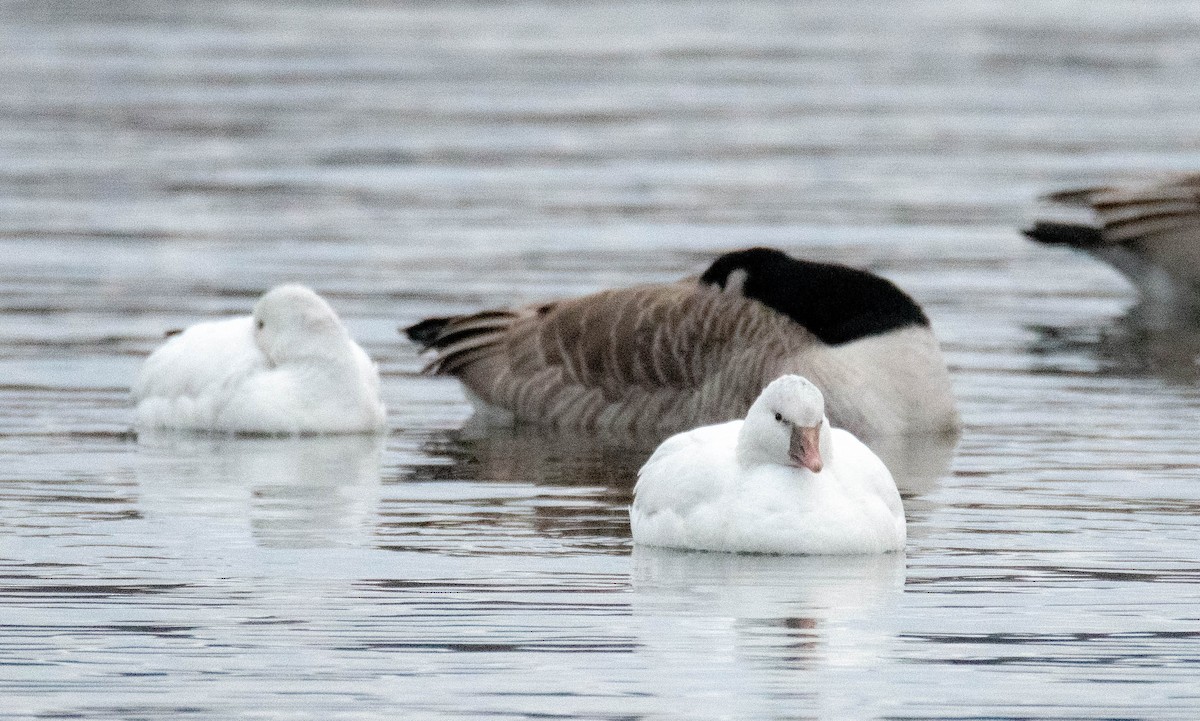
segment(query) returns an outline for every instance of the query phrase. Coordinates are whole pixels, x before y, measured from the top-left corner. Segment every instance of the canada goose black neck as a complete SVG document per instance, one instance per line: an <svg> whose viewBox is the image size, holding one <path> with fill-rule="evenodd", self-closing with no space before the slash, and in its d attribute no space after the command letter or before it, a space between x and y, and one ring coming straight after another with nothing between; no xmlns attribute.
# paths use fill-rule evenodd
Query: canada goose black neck
<svg viewBox="0 0 1200 721"><path fill-rule="evenodd" d="M838 345L910 326L928 326L930 321L915 301L889 281L871 273L845 266L794 259L780 251L768 248L752 248L726 254L716 259L701 277L701 282L726 288L732 277L741 283L742 294L788 316L829 345Z"/></svg>

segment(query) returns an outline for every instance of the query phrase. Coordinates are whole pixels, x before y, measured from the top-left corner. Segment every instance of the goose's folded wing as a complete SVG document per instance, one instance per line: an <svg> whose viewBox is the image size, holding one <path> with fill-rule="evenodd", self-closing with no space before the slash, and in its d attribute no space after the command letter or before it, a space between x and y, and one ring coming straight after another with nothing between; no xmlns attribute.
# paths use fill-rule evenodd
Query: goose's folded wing
<svg viewBox="0 0 1200 721"><path fill-rule="evenodd" d="M677 389L697 387L730 367L731 356L743 362L737 373L756 373L756 359L767 359L806 332L753 300L688 281L678 283L605 291L587 296L509 311L493 311L447 320L428 346L439 351L429 370L468 377L474 367L486 367L488 374L505 373L516 382L554 372L563 383L601 390L607 398L617 397L632 387Z"/></svg>
<svg viewBox="0 0 1200 721"><path fill-rule="evenodd" d="M132 387L132 393L136 402L149 397L175 398L183 396L192 397L222 394L229 385L248 374L264 367L264 360L253 339L252 320L250 315L236 318L198 323L179 333L173 334L145 360Z"/></svg>
<svg viewBox="0 0 1200 721"><path fill-rule="evenodd" d="M638 472L638 481L634 490L634 506L637 512L647 517L660 512L668 511L682 517L701 504L716 503L720 500L724 486L737 483L738 471L734 455L738 434L743 424L741 420L703 427L677 434L664 441Z"/></svg>
<svg viewBox="0 0 1200 721"><path fill-rule="evenodd" d="M1109 243L1117 243L1169 234L1184 233L1200 240L1200 175L1188 175L1154 185L1124 188L1107 188L1093 194L1090 200L1102 224L1104 240Z"/></svg>
<svg viewBox="0 0 1200 721"><path fill-rule="evenodd" d="M545 365L561 365L568 382L604 389L606 395L616 395L629 386L684 388L698 386L714 368L723 345L732 336L739 319L744 319L745 303L726 304L727 297L700 286L681 284L601 292L590 297L560 302L540 323L529 323L526 339L513 338L513 370L521 375L522 366L532 370Z"/></svg>
<svg viewBox="0 0 1200 721"><path fill-rule="evenodd" d="M1095 247L1149 239L1158 240L1184 239L1200 242L1200 174L1177 177L1164 182L1124 186L1103 186L1069 190L1047 195L1043 199L1045 205L1033 227L1025 231L1026 235L1040 242L1085 247Z"/></svg>

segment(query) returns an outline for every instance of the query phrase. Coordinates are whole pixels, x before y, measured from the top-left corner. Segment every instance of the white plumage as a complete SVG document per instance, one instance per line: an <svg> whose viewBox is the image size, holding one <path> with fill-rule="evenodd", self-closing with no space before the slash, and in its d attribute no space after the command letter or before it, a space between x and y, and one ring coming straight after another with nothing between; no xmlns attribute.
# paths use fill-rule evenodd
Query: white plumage
<svg viewBox="0 0 1200 721"><path fill-rule="evenodd" d="M791 554L864 554L902 550L907 539L903 505L891 474L875 454L850 433L829 427L821 392L805 378L789 374L770 383L750 409L745 419L696 429L673 436L662 443L640 471L630 515L634 543L709 551Z"/></svg>
<svg viewBox="0 0 1200 721"><path fill-rule="evenodd" d="M350 336L331 307L313 291L301 285L282 285L271 290L258 301L251 316L198 323L170 339L146 359L132 388L138 427L263 434L321 434L374 432L383 428L387 414L380 400L378 369Z"/></svg>

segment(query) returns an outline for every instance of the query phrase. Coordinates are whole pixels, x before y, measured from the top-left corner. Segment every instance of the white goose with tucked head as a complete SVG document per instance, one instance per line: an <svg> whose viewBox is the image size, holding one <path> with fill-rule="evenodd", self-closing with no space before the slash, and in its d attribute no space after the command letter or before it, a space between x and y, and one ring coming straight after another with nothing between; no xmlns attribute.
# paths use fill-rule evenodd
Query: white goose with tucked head
<svg viewBox="0 0 1200 721"><path fill-rule="evenodd" d="M640 470L630 514L633 539L636 544L714 551L789 554L864 554L902 550L906 540L904 509L894 481L884 463L851 433L828 426L821 391L805 378L788 374L771 382L753 403L745 419L699 428L676 435L663 442Z"/></svg>
<svg viewBox="0 0 1200 721"><path fill-rule="evenodd" d="M353 340L332 308L316 293L302 285L283 285L270 290L256 304L252 315L196 324L177 334L146 358L133 387L138 427L240 433L281 434L323 434L376 432L383 427L386 415L380 399L378 369L364 351Z"/></svg>

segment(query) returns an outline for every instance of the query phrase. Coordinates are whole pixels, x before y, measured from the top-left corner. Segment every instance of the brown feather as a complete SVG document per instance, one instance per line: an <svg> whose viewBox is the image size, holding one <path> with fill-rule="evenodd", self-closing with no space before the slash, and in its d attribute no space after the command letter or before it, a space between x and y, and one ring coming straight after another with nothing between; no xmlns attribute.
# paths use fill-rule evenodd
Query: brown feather
<svg viewBox="0 0 1200 721"><path fill-rule="evenodd" d="M1200 175L1185 175L1152 184L1137 185L1126 187L1102 187L1054 194L1046 197L1051 200L1068 204L1088 204L1096 211L1103 229L1103 240L1107 243L1125 243L1167 233L1186 232L1200 235Z"/></svg>
<svg viewBox="0 0 1200 721"><path fill-rule="evenodd" d="M756 302L691 280L679 283L603 291L593 295L499 313L494 311L452 319L430 344L439 354L427 368L430 373L456 375L485 402L514 411L518 419L578 427L619 427L624 430L678 425L681 414L691 422L723 420L744 413L766 382L769 363L760 351L781 352L788 344L766 342L769 337L791 338L793 346L814 342L806 329Z"/></svg>
<svg viewBox="0 0 1200 721"><path fill-rule="evenodd" d="M928 327L914 326L904 331L917 340L912 355L916 377L927 378L932 390L927 394L892 379L890 354L866 361L848 345L835 350L793 319L741 293L690 278L674 283L608 290L582 297L440 320L435 337L423 336L422 343L437 353L427 372L457 376L482 402L511 412L517 421L600 431L621 436L660 437L687 428L742 417L766 384L784 372L812 372L849 387L829 398L864 397L858 386L868 377L889 395L903 405L934 408L927 426L907 427L908 416L898 417L896 432L942 432L956 429L957 421L944 364Z"/></svg>

